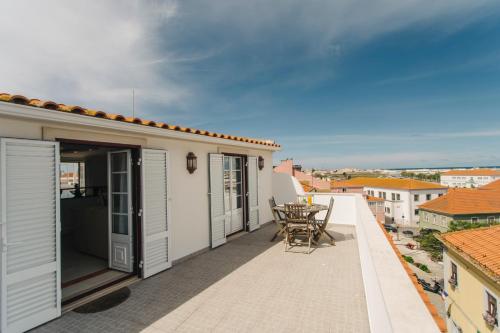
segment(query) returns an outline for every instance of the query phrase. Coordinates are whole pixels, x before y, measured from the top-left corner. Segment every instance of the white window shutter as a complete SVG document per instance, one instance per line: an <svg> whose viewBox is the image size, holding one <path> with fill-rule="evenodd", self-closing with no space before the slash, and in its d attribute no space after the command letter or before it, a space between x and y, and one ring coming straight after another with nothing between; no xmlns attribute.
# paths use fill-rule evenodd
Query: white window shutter
<svg viewBox="0 0 500 333"><path fill-rule="evenodd" d="M143 277L146 278L160 272L165 270L171 266L171 243L169 219L169 192L168 190L169 180L168 176L169 166L168 152L163 150L142 149L142 210L143 265Z"/></svg>
<svg viewBox="0 0 500 333"><path fill-rule="evenodd" d="M249 156L248 159L248 192L249 214L249 231L252 231L260 227L259 218L259 213L258 190L259 189L258 182L258 161L257 157Z"/></svg>
<svg viewBox="0 0 500 333"><path fill-rule="evenodd" d="M211 243L212 249L225 243L226 243L225 220L224 197L224 181L223 174L224 170L223 167L224 159L222 154L209 154L209 171L210 175L209 177L210 185L209 183L210 193L210 210L211 232Z"/></svg>
<svg viewBox="0 0 500 333"><path fill-rule="evenodd" d="M60 247L59 188L59 143L29 140L6 139L0 138L0 167L1 265L1 296L0 312L1 332L23 332L53 319L61 315Z"/></svg>

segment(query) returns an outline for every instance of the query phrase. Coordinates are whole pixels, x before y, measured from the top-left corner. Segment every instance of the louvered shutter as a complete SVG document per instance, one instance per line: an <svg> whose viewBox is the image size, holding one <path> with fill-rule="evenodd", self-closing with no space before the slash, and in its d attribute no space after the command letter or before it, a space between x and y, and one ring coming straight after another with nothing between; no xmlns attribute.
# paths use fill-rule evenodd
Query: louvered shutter
<svg viewBox="0 0 500 333"><path fill-rule="evenodd" d="M23 332L44 323L61 315L60 262L59 179L59 144L55 142L9 139L0 140L0 175L1 253L1 305L0 319L2 332Z"/></svg>
<svg viewBox="0 0 500 333"><path fill-rule="evenodd" d="M142 214L143 256L143 277L146 278L171 267L171 244L169 220L169 204L168 177L169 165L168 152L162 150L142 149L142 204L143 210Z"/></svg>
<svg viewBox="0 0 500 333"><path fill-rule="evenodd" d="M223 154L209 154L209 163L210 201L211 235L211 244L212 248L222 245L226 242L225 223L224 196L223 165Z"/></svg>
<svg viewBox="0 0 500 333"><path fill-rule="evenodd" d="M259 220L259 215L258 192L258 162L257 157L249 156L248 159L248 166L247 170L248 174L248 192L249 214L249 231L252 231L260 227Z"/></svg>

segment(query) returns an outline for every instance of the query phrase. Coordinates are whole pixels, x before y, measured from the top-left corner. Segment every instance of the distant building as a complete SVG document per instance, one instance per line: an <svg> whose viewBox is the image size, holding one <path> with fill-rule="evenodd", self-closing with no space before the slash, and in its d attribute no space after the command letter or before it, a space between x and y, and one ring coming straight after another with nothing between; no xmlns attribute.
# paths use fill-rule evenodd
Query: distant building
<svg viewBox="0 0 500 333"><path fill-rule="evenodd" d="M385 208L384 199L376 197L365 195L365 198L367 201L370 209L378 222L383 223L385 222Z"/></svg>
<svg viewBox="0 0 500 333"><path fill-rule="evenodd" d="M443 256L445 289L446 294L445 307L448 314L447 323L448 332L499 332L499 321L498 308L500 297L500 226L466 230L443 234L438 237L445 247Z"/></svg>
<svg viewBox="0 0 500 333"><path fill-rule="evenodd" d="M348 180L346 181L331 181L330 184L330 188L332 193L363 193L363 190L364 186L359 184L354 184Z"/></svg>
<svg viewBox="0 0 500 333"><path fill-rule="evenodd" d="M362 185L364 189L364 193L370 196L384 199L385 203L385 221L389 223L394 223L405 226L419 226L419 213L418 209L419 205L443 195L447 193L447 187L438 184L411 179L401 178L374 178L360 177L349 180L352 185Z"/></svg>
<svg viewBox="0 0 500 333"><path fill-rule="evenodd" d="M476 222L483 223L489 222L491 223L500 222L500 190L458 188L456 189L450 189L446 195L427 202L419 206L420 220L420 224L421 228L435 229L444 232L448 230L450 221Z"/></svg>
<svg viewBox="0 0 500 333"><path fill-rule="evenodd" d="M483 186L488 184L496 180L500 179L500 171L491 169L467 169L465 170L452 170L441 174L441 184L445 186L456 188L475 188Z"/></svg>
<svg viewBox="0 0 500 333"><path fill-rule="evenodd" d="M319 178L315 177L311 174L307 174L302 171L302 167L299 165L294 165L292 159L285 159L287 160L282 160L280 164L274 168L274 172L285 173L295 177L300 183L306 182L309 186L322 192L330 192L330 182L327 180L323 180Z"/></svg>

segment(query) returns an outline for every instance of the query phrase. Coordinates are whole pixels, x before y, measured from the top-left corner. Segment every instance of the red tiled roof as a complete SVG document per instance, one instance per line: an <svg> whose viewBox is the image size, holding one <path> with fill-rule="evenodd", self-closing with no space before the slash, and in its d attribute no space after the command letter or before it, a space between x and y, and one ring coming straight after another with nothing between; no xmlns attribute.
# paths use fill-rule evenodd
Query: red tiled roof
<svg viewBox="0 0 500 333"><path fill-rule="evenodd" d="M106 113L106 112L89 109L78 106L73 106L61 104L51 101L44 101L37 99L29 99L21 95L13 95L5 93L0 93L0 102L6 102L25 105L40 108L65 112L104 119L118 121L159 128L175 131L231 140L254 144L262 145L279 148L281 146L270 140L264 140L230 135L217 133L191 128L184 127L138 118L128 117L118 114Z"/></svg>
<svg viewBox="0 0 500 333"><path fill-rule="evenodd" d="M453 249L465 258L479 266L487 274L491 277L498 283L500 283L500 225L489 227L457 231L443 234L439 236L440 240L448 247Z"/></svg>
<svg viewBox="0 0 500 333"><path fill-rule="evenodd" d="M439 184L406 178L379 178L361 177L350 179L349 183L356 184L369 187L384 188L394 189L411 190L441 189L446 189L447 187Z"/></svg>
<svg viewBox="0 0 500 333"><path fill-rule="evenodd" d="M487 214L490 213L500 213L500 191L496 190L481 189L456 188L458 189L450 189L447 194L425 203L419 206L420 209L441 213L452 215Z"/></svg>
<svg viewBox="0 0 500 333"><path fill-rule="evenodd" d="M382 198L380 198L372 196L367 195L366 197L367 201L386 201Z"/></svg>
<svg viewBox="0 0 500 333"><path fill-rule="evenodd" d="M445 172L441 175L450 176L456 175L461 176L500 176L500 171L492 169L465 169L463 170L451 170L447 172Z"/></svg>
<svg viewBox="0 0 500 333"><path fill-rule="evenodd" d="M330 183L331 188L361 188L364 186L362 185L353 183L348 180L342 180L340 181L336 180L332 180Z"/></svg>
<svg viewBox="0 0 500 333"><path fill-rule="evenodd" d="M500 179L498 180L496 180L488 184L481 187L479 188L482 189L495 189L500 190Z"/></svg>

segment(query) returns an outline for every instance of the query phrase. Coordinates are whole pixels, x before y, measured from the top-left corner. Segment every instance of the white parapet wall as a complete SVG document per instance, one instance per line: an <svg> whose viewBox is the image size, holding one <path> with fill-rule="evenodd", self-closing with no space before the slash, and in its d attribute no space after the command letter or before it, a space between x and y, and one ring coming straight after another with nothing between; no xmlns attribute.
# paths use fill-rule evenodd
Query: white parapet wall
<svg viewBox="0 0 500 333"><path fill-rule="evenodd" d="M329 223L351 225L355 226L361 265L371 332L376 333L403 332L407 333L418 332L439 332L438 327L403 267L397 256L361 194L329 193L310 193L313 197L313 202L328 205L330 198L334 197L334 208Z"/></svg>

